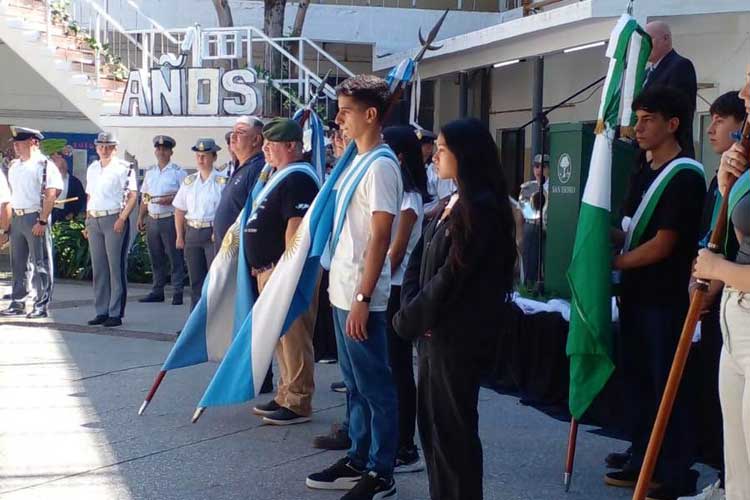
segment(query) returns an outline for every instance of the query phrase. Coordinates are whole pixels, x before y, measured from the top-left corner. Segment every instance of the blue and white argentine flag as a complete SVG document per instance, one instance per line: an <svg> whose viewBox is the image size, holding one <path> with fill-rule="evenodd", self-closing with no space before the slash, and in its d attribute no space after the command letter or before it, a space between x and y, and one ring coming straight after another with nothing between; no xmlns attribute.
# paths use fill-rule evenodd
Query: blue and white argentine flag
<svg viewBox="0 0 750 500"><path fill-rule="evenodd" d="M338 234L333 234L335 225L339 234L341 223L337 218L345 216L346 207L364 174L375 159L384 155L398 161L389 147L382 145L367 153L353 170L349 168L357 153L355 144L352 140L329 176L303 219L295 236L293 246L283 255L244 323L241 327L204 394L198 406L203 407L244 403L255 397L259 392L266 374L279 339L299 316L310 307L320 272L320 258L332 242L338 240ZM393 91L401 78L408 84L414 73L414 62L410 59L393 70L386 80ZM342 177L341 192L334 189Z"/></svg>
<svg viewBox="0 0 750 500"><path fill-rule="evenodd" d="M311 162L321 182L324 181L326 161L325 133L322 121L314 110L310 108L310 113L307 121L304 126L310 130L310 139ZM299 122L305 112L305 108L300 108L292 118Z"/></svg>

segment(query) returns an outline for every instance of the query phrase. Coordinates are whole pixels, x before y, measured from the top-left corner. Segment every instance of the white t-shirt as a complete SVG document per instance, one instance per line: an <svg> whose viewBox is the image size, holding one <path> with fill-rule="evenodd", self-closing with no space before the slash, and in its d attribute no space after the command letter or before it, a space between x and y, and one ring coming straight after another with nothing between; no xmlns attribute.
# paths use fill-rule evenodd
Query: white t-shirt
<svg viewBox="0 0 750 500"><path fill-rule="evenodd" d="M394 273L391 279L392 286L402 286L404 276L408 263L409 259L422 234L422 227L424 216L424 210L422 197L419 192L408 192L404 194L401 209L401 213L407 210L411 210L418 216L412 229L403 259L399 267Z"/></svg>
<svg viewBox="0 0 750 500"><path fill-rule="evenodd" d="M374 212L385 212L395 216L391 230L391 240L395 237L403 194L403 186L399 166L391 158L381 157L374 161L364 175L353 196L347 210L339 240L331 260L329 290L330 302L334 307L349 311L357 293L364 270L365 254L371 235L371 217ZM391 282L389 257L386 257L379 279L373 292L369 308L373 313L386 311L390 292ZM349 168L355 168L364 155L357 155ZM344 177L342 174L336 187L338 189Z"/></svg>
<svg viewBox="0 0 750 500"><path fill-rule="evenodd" d="M11 207L15 209L35 210L41 210L41 186L43 181L45 165L48 161L47 157L39 152L34 152L27 161L15 160L9 166L8 181L11 191ZM47 166L46 185L47 189L53 188L63 190L63 181L57 166L50 160Z"/></svg>
<svg viewBox="0 0 750 500"><path fill-rule="evenodd" d="M426 166L427 178L427 191L430 196L432 196L432 200L424 206L425 213L431 210L439 203L439 201L451 195L457 191L457 187L454 181L450 179L440 179L435 166L433 162Z"/></svg>
<svg viewBox="0 0 750 500"><path fill-rule="evenodd" d="M93 211L101 211L118 210L123 208L124 198L124 191L126 187L130 191L137 191L137 183L134 169L131 169L129 164L123 160L114 157L107 166L103 168L98 160L94 161L88 168L87 173L86 193L89 197L86 210Z"/></svg>

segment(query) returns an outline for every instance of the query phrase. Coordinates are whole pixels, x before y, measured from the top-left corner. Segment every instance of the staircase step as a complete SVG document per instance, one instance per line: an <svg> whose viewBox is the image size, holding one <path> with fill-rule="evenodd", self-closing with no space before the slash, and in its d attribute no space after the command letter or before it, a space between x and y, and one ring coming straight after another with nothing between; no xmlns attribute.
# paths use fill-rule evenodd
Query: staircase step
<svg viewBox="0 0 750 500"><path fill-rule="evenodd" d="M89 51L78 49L57 48L55 51L55 57L58 59L64 60L75 63L81 63L94 66L95 62L95 57L93 51Z"/></svg>

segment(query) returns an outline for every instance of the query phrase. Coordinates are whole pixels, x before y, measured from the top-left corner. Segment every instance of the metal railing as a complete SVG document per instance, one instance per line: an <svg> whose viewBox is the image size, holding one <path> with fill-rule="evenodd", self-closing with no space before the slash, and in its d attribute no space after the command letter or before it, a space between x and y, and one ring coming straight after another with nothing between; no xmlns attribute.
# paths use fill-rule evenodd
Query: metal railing
<svg viewBox="0 0 750 500"><path fill-rule="evenodd" d="M506 10L506 2L515 0L313 0L312 4L333 5L364 6L394 8L412 8L433 10L441 10L448 9L462 11L498 12Z"/></svg>
<svg viewBox="0 0 750 500"><path fill-rule="evenodd" d="M290 116L314 94L323 83L321 75L331 70L329 82L325 84L323 99L317 102L323 114L327 114L336 98L334 84L354 74L318 44L304 37L269 38L262 30L251 26L202 29L198 24L189 29L170 30L171 39L154 30L129 30L130 34L152 49L154 55L162 64L167 63L172 66L195 67L213 64L225 67L254 69L257 74L259 87L264 90L264 110L276 115ZM272 88L284 97L281 102L276 101Z"/></svg>

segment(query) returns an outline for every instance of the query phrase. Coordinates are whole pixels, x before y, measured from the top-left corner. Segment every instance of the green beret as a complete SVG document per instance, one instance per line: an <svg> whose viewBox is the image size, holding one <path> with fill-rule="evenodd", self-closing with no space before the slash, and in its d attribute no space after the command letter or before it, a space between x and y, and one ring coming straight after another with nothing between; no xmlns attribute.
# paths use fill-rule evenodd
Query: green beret
<svg viewBox="0 0 750 500"><path fill-rule="evenodd" d="M50 139L44 139L40 144L40 149L43 154L48 157L56 153L62 153L67 145L67 140L63 138L52 138Z"/></svg>
<svg viewBox="0 0 750 500"><path fill-rule="evenodd" d="M274 142L302 142L303 138L303 131L301 126L294 120L285 118L278 117L269 121L263 128L263 135L266 140Z"/></svg>

